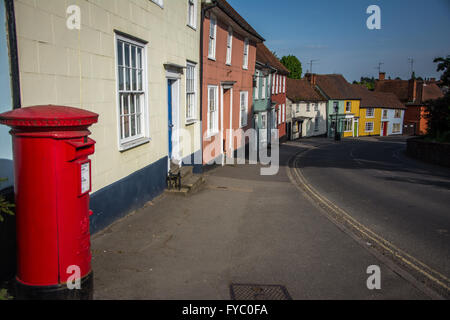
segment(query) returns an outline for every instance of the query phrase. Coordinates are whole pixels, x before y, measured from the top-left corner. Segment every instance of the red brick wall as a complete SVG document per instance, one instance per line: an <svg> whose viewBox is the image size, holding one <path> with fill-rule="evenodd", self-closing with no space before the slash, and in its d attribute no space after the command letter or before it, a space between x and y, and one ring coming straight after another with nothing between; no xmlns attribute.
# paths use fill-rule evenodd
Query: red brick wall
<svg viewBox="0 0 450 320"><path fill-rule="evenodd" d="M242 129L252 128L252 118L253 76L255 72L256 44L250 41L249 45L248 70L243 69L244 36L233 30L232 54L232 61L231 66L226 65L227 38L228 34L228 25L219 20L217 22L216 45L216 59L212 60L208 58L210 19L207 16L204 21L203 48L203 64L202 129L202 133L204 138L207 131L208 119L208 85L215 85L219 87L219 134L215 136L209 141L203 141L203 152L210 143L221 143L220 138L221 124L222 120L220 116L221 100L221 83L225 81L235 81L232 97L225 97L223 106L224 120L224 134L225 146L228 146L227 135L225 130L231 126L229 122L231 113L230 104L225 102L232 100L232 129L239 129L240 121L240 91L248 91L248 114L247 127ZM203 161L206 163L211 160L211 156L204 153ZM234 149L242 147L236 140L233 144ZM215 153L212 158L216 158L221 155ZM231 95L231 90L224 95Z"/></svg>

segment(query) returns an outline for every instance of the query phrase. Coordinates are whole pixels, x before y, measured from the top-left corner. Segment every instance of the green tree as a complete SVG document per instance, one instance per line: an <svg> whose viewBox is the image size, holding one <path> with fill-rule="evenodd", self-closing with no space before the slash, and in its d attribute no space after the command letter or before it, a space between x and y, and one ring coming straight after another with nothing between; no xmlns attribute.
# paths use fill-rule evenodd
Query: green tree
<svg viewBox="0 0 450 320"><path fill-rule="evenodd" d="M444 97L434 100L430 101L427 106L427 111L426 116L428 124L428 136L432 139L441 142L450 142L450 93L447 93Z"/></svg>
<svg viewBox="0 0 450 320"><path fill-rule="evenodd" d="M0 222L2 222L4 221L3 214L14 215L14 213L12 210L13 207L14 209L14 204L9 203L5 198L0 195ZM0 182L8 180L3 178L4 179L0 179Z"/></svg>
<svg viewBox="0 0 450 320"><path fill-rule="evenodd" d="M448 56L446 58L440 57L434 59L433 61L434 63L438 63L437 67L437 71L439 72L443 71L441 78L442 81L444 86L450 86L450 55L446 55Z"/></svg>
<svg viewBox="0 0 450 320"><path fill-rule="evenodd" d="M450 91L445 94L444 97L434 100L428 101L427 106L427 115L426 115L428 123L428 136L432 139L443 142L450 142ZM445 58L438 58L434 59L434 63L438 63L437 71L443 71L443 74L441 78L443 84L448 86L450 82L450 55Z"/></svg>
<svg viewBox="0 0 450 320"><path fill-rule="evenodd" d="M294 79L301 79L302 73L302 65L298 58L296 56L292 55L287 55L289 56L283 56L280 61L290 72L289 78Z"/></svg>

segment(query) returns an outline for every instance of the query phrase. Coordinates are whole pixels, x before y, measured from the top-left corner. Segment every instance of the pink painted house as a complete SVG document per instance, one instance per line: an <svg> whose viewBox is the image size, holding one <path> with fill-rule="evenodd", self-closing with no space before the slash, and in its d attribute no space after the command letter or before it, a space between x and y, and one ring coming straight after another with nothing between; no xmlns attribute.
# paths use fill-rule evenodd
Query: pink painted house
<svg viewBox="0 0 450 320"><path fill-rule="evenodd" d="M232 133L229 129L236 130L240 129L245 130L253 127L252 102L256 53L256 45L265 40L224 0L204 1L202 8L202 32L203 36L201 47L202 71L202 123L203 145L203 164L214 162L223 164L226 157L232 157L237 149L245 147L248 139L243 142L239 133L233 138Z"/></svg>

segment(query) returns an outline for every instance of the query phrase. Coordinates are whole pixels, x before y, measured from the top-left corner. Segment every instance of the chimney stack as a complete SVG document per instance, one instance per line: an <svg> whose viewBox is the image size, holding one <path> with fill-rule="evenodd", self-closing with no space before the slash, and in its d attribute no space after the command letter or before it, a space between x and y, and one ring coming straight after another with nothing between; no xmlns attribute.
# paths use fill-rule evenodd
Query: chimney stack
<svg viewBox="0 0 450 320"><path fill-rule="evenodd" d="M306 75L305 73L305 77L312 86L316 86L316 78L317 80L316 74L307 73Z"/></svg>
<svg viewBox="0 0 450 320"><path fill-rule="evenodd" d="M415 79L410 79L408 82L408 98L409 102L415 102L417 97L417 80Z"/></svg>
<svg viewBox="0 0 450 320"><path fill-rule="evenodd" d="M379 72L379 80L382 81L380 80L385 80L385 74L387 73L383 72Z"/></svg>

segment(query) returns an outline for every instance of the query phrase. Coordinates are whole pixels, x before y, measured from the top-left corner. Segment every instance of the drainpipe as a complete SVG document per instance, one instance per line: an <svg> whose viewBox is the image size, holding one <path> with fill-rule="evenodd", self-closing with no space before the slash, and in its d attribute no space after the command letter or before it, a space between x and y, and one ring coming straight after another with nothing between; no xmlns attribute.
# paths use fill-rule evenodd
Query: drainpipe
<svg viewBox="0 0 450 320"><path fill-rule="evenodd" d="M203 112L203 61L204 45L203 47L204 41L203 37L204 33L204 21L207 10L208 11L215 7L217 7L217 4L214 0L214 3L208 6L205 6L201 5L201 11L200 34L200 126L201 124L200 133L200 144L201 148L200 152L202 153L202 168L203 166L203 123L202 125L203 116L202 118Z"/></svg>
<svg viewBox="0 0 450 320"><path fill-rule="evenodd" d="M14 1L5 0L4 3L5 7L7 30L8 36L9 58L10 65L11 83L12 99L13 109L17 109L21 107L20 82L19 65L17 44L16 23L14 5Z"/></svg>

